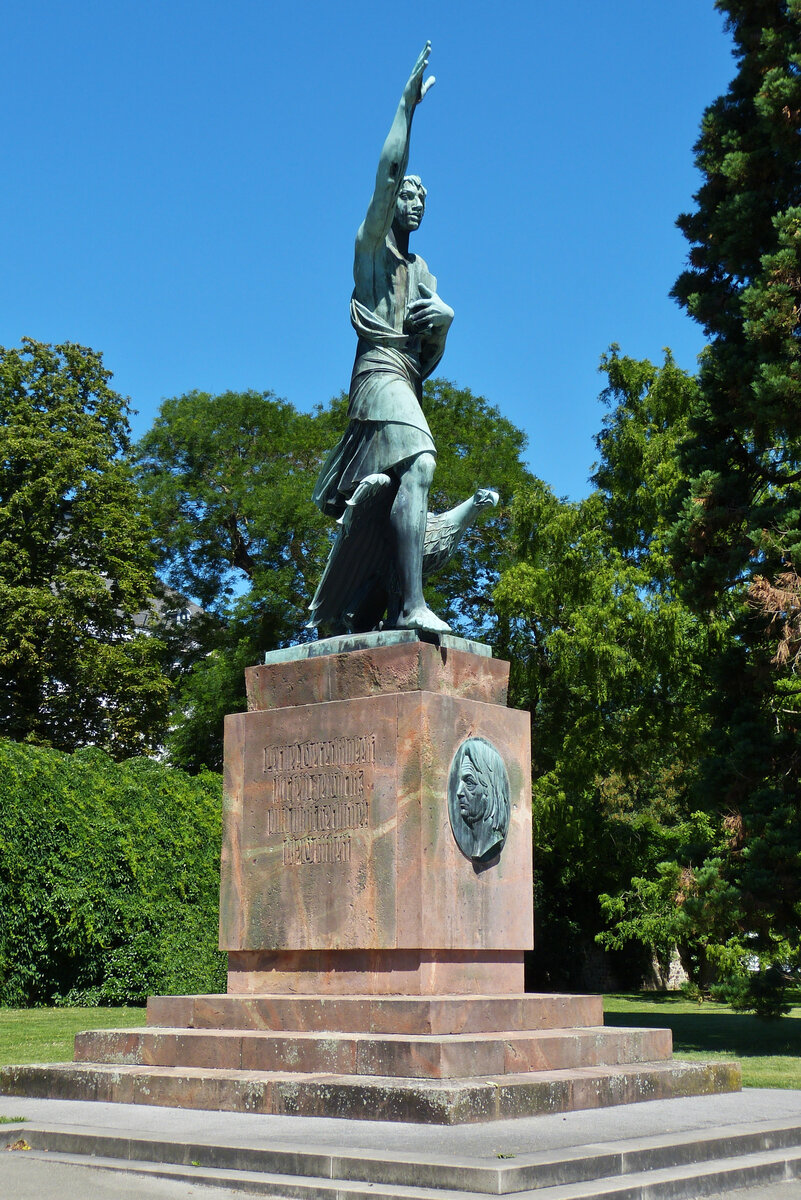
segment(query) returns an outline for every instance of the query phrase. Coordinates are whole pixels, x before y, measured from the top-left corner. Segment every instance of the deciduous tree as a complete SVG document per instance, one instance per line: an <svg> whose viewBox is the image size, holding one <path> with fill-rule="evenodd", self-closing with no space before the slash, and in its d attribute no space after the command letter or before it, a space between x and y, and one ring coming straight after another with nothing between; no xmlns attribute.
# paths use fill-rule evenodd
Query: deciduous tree
<svg viewBox="0 0 801 1200"><path fill-rule="evenodd" d="M578 504L560 500L541 482L520 493L514 505L513 564L505 570L495 594L499 610L510 626L516 693L533 714L533 791L537 888L538 970L542 982L587 986L582 959L598 933L608 927L600 896L625 894L636 876L654 874L660 862L673 860L688 838L689 791L705 728L698 709L698 623L672 591L666 545L668 527L665 500L675 490L678 468L676 449L694 390L694 382L667 357L661 368L613 353L602 362L609 381L603 397L610 409L597 443L601 458L594 479L598 489ZM672 947L669 937L652 938L642 922L634 939L663 955Z"/></svg>
<svg viewBox="0 0 801 1200"><path fill-rule="evenodd" d="M170 687L160 668L156 642L134 634L133 615L148 606L155 582L149 528L125 454L128 446L127 403L109 387L111 375L98 352L73 344L50 346L25 338L20 348L0 348L0 735L68 750L87 745L101 746L117 757L146 752L159 740Z"/></svg>
<svg viewBox="0 0 801 1200"><path fill-rule="evenodd" d="M191 770L222 765L222 716L245 706L244 667L259 662L265 652L314 635L305 629L307 607L317 585L335 527L311 502L311 491L322 460L345 428L347 399L343 394L307 415L269 393L227 393L217 396L196 392L164 402L156 422L137 447L139 481L149 499L160 552L161 571L167 584L201 602L207 614L170 639L174 673L179 682L169 746L172 762ZM497 628L492 608L492 592L507 542L509 503L516 488L531 477L521 461L526 437L483 398L441 380L426 382L424 405L439 452L431 503L433 511L445 511L482 486L496 486L503 502L464 536L457 554L431 583L432 603L465 636L494 638Z"/></svg>

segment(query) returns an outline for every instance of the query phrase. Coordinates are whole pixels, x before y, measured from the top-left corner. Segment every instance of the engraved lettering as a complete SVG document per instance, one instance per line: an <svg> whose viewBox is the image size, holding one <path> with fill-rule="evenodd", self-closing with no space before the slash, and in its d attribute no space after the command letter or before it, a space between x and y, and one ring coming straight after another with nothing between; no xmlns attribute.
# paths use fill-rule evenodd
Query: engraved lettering
<svg viewBox="0 0 801 1200"><path fill-rule="evenodd" d="M351 861L351 839L347 831L369 828L369 794L372 787L372 768L376 761L376 736L367 734L264 746L262 771L268 784L264 817L267 836L282 838L282 861L285 866L347 863Z"/></svg>
<svg viewBox="0 0 801 1200"><path fill-rule="evenodd" d="M282 853L282 861L285 866L296 866L329 863L349 863L351 859L351 837L347 836L330 836L321 838L309 837L301 839L287 839L283 842Z"/></svg>
<svg viewBox="0 0 801 1200"><path fill-rule="evenodd" d="M343 737L322 741L315 741L265 746L263 753L263 772L277 771L283 773L323 766L350 766L356 764L375 764L375 734L361 736Z"/></svg>

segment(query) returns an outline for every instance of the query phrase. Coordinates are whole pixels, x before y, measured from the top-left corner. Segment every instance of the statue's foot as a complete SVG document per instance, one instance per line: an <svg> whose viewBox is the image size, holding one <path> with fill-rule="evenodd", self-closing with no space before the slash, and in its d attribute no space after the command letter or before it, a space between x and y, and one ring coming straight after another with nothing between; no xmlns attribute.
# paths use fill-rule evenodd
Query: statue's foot
<svg viewBox="0 0 801 1200"><path fill-rule="evenodd" d="M402 610L395 624L396 629L415 629L420 631L439 634L450 632L450 627L447 623L436 616L425 604L411 608Z"/></svg>

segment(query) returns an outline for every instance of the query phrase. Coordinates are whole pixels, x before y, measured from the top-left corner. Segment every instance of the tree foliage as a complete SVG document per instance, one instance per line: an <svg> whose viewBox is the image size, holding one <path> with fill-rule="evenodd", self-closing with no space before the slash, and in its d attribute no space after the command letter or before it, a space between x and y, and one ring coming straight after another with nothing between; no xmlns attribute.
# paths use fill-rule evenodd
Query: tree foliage
<svg viewBox="0 0 801 1200"><path fill-rule="evenodd" d="M311 502L311 484L332 431L326 427L331 416L303 414L271 393L250 391L217 395L195 392L163 402L155 423L136 448L138 480L150 504L161 574L168 585L202 605L205 613L178 630L167 618L162 635L168 646L169 664L178 686L168 745L172 761L189 769L222 768L222 717L245 707L244 667L259 662L266 650L285 645L302 635L310 580L321 571L327 550L326 521Z"/></svg>
<svg viewBox="0 0 801 1200"><path fill-rule="evenodd" d="M311 490L322 460L345 428L347 399L343 394L307 415L269 393L227 393L217 396L196 392L164 402L154 426L137 447L138 477L152 509L162 575L171 587L198 600L207 612L178 633L164 630L169 659L179 683L169 742L170 760L191 770L222 765L222 716L245 707L244 668L261 660L264 652L314 635L304 629L309 601L319 580L335 527L311 502ZM431 508L443 512L468 496L479 486L493 485L501 492L502 505L466 534L457 554L428 588L432 603L466 636L493 637L492 592L505 546L511 495L529 476L520 460L526 437L485 400L441 380L426 383L424 405L439 452Z"/></svg>
<svg viewBox="0 0 801 1200"><path fill-rule="evenodd" d="M705 727L699 711L698 624L670 588L665 499L676 487L676 447L694 391L694 382L667 357L662 368L620 356L615 349L601 364L609 383L602 397L611 409L597 442L601 458L594 479L598 489L578 504L560 500L540 481L519 495L514 505L513 564L506 569L496 590L496 604L509 626L516 696L533 714L533 788L539 973L544 982L585 986L582 958L607 923L599 897L624 895L636 877L675 857L679 847L698 834L689 816L689 790ZM638 937L663 956L670 947L668 938Z"/></svg>
<svg viewBox="0 0 801 1200"><path fill-rule="evenodd" d="M177 590L195 598L207 611L223 616L247 590L262 599L258 615L263 646L280 644L292 637L303 622L307 572L317 569L325 550L325 522L310 500L310 484L323 448L321 423L270 393L249 392L214 395L195 392L163 402L154 425L137 446L140 482L149 499L160 550L160 567L166 581Z"/></svg>
<svg viewBox="0 0 801 1200"><path fill-rule="evenodd" d="M791 605L792 579L801 563L801 347L798 340L801 305L801 4L796 0L719 0L734 40L738 71L727 92L706 110L695 157L703 178L694 209L678 221L691 245L689 265L676 282L675 295L711 340L701 362L698 394L682 459L688 482L674 541L675 566L688 601L709 626L725 629L710 660L710 746L704 761L702 790L708 807L731 832L716 858L698 866L730 894L726 922L717 927L717 952L731 980L739 979L741 999L765 1006L765 981L748 968L755 957L775 980L781 966L798 961L801 908L801 791L799 786L801 694L794 655L781 653L785 638L780 593Z"/></svg>
<svg viewBox="0 0 801 1200"><path fill-rule="evenodd" d="M91 744L105 747L117 757L148 750L163 724L169 686L160 669L156 643L133 635L133 615L147 606L155 583L148 525L124 454L128 445L127 403L109 387L110 375L97 352L75 345L48 346L26 338L19 349L0 349L0 736L68 749Z"/></svg>
<svg viewBox="0 0 801 1200"><path fill-rule="evenodd" d="M676 552L689 592L699 606L719 606L730 591L739 589L753 570L781 560L777 545L764 540L763 531L783 531L788 557L798 557L801 466L801 364L799 360L799 311L801 296L801 7L796 0L719 0L735 43L738 72L727 93L706 109L695 160L703 176L694 211L680 217L678 223L690 243L689 265L676 282L673 294L702 327L711 342L701 364L699 397L691 422L692 437L683 454L690 483Z"/></svg>

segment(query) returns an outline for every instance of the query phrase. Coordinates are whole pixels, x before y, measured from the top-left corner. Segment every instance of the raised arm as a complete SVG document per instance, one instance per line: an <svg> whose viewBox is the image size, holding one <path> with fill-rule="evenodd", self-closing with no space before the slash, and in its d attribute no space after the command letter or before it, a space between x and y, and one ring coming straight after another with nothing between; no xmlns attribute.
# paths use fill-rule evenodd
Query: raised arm
<svg viewBox="0 0 801 1200"><path fill-rule="evenodd" d="M431 46L427 41L406 84L395 116L381 153L376 178L375 189L364 220L358 231L356 242L356 251L365 250L383 241L391 227L396 199L408 164L411 125L415 108L435 81L433 76L423 83L423 75L428 62Z"/></svg>

